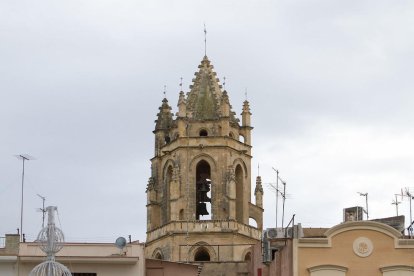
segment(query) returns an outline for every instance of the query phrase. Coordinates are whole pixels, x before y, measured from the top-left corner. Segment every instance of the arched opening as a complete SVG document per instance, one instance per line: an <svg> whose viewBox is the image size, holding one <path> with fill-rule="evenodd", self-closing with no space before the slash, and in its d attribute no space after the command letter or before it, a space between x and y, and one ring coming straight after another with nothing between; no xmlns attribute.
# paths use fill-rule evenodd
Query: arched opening
<svg viewBox="0 0 414 276"><path fill-rule="evenodd" d="M257 228L258 228L257 223L257 221L253 218L249 218L249 225L254 227Z"/></svg>
<svg viewBox="0 0 414 276"><path fill-rule="evenodd" d="M244 194L243 171L241 166L239 165L238 164L235 170L236 182L236 220L239 222L243 223L243 219L244 215L243 213L244 201Z"/></svg>
<svg viewBox="0 0 414 276"><path fill-rule="evenodd" d="M153 253L152 258L160 260L163 260L164 258L161 250L159 249L161 248L157 248Z"/></svg>
<svg viewBox="0 0 414 276"><path fill-rule="evenodd" d="M203 218L203 220L211 219L211 191L210 187L211 183L211 176L210 165L206 161L202 160L196 165L196 219L199 220L201 215Z"/></svg>
<svg viewBox="0 0 414 276"><path fill-rule="evenodd" d="M165 176L165 180L163 190L163 197L164 199L162 203L162 218L163 222L162 224L168 223L170 220L170 202L171 184L173 172L173 168L170 164L167 169Z"/></svg>
<svg viewBox="0 0 414 276"><path fill-rule="evenodd" d="M205 262L210 261L210 255L207 250L206 248L202 247L200 248L199 248L195 254L194 258L194 262L195 261Z"/></svg>
<svg viewBox="0 0 414 276"><path fill-rule="evenodd" d="M184 209L180 209L179 214L179 220L184 220Z"/></svg>
<svg viewBox="0 0 414 276"><path fill-rule="evenodd" d="M170 136L166 135L164 138L166 144L170 143L171 140Z"/></svg>
<svg viewBox="0 0 414 276"><path fill-rule="evenodd" d="M245 263L246 262L250 262L251 260L251 252L247 252L244 258Z"/></svg>
<svg viewBox="0 0 414 276"><path fill-rule="evenodd" d="M229 134L229 137L234 139L234 135L231 131Z"/></svg>
<svg viewBox="0 0 414 276"><path fill-rule="evenodd" d="M208 134L207 130L203 129L202 128L199 132L199 136L208 136Z"/></svg>
<svg viewBox="0 0 414 276"><path fill-rule="evenodd" d="M243 143L245 143L245 137L243 135L239 135L239 141Z"/></svg>
<svg viewBox="0 0 414 276"><path fill-rule="evenodd" d="M158 252L155 256L155 260L156 259L162 260L162 256L161 253Z"/></svg>

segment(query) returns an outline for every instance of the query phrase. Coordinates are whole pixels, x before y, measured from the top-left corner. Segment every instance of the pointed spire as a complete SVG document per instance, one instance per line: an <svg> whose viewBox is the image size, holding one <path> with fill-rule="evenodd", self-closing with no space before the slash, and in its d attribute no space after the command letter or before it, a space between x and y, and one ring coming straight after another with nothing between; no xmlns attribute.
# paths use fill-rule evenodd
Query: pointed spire
<svg viewBox="0 0 414 276"><path fill-rule="evenodd" d="M256 205L261 208L263 208L263 194L264 194L262 185L262 181L260 176L257 176L256 180L255 195L256 201Z"/></svg>
<svg viewBox="0 0 414 276"><path fill-rule="evenodd" d="M164 98L160 107L159 108L159 112L157 115L157 120L154 122L156 123L155 130L165 129L169 129L172 125L173 121L173 115L171 112L172 109L168 103L168 99Z"/></svg>
<svg viewBox="0 0 414 276"><path fill-rule="evenodd" d="M242 113L241 112L242 118L242 126L250 126L250 116L252 115L250 111L250 108L249 103L246 99L243 104Z"/></svg>
<svg viewBox="0 0 414 276"><path fill-rule="evenodd" d="M183 91L180 91L179 96L178 102L177 107L178 105L178 111L177 116L180 117L185 117L186 115L186 101L185 96Z"/></svg>
<svg viewBox="0 0 414 276"><path fill-rule="evenodd" d="M198 67L199 71L195 73L195 78L193 79L193 83L190 87L191 90L188 95L187 102L187 109L190 113L190 115L193 119L206 120L215 119L219 118L219 101L221 97L222 93L218 80L211 64L206 55L201 62L201 63Z"/></svg>

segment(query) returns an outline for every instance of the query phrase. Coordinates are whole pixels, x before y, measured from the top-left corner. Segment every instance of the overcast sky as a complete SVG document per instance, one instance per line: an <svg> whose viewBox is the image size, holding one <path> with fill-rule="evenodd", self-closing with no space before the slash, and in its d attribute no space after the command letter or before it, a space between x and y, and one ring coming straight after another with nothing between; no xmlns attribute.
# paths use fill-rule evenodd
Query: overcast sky
<svg viewBox="0 0 414 276"><path fill-rule="evenodd" d="M370 219L395 215L394 195L406 187L414 187L414 77L414 1L370 1L297 0L283 1L121 1L95 0L49 1L2 0L0 7L0 234L15 233L20 224L20 197L22 163L14 155L24 153L37 158L26 163L24 222L23 228L29 240L34 240L41 227L41 213L35 210L43 204L37 193L46 197L46 205L58 205L60 226L70 241L114 241L119 235L145 241L146 223L146 188L153 151L154 120L167 85L167 97L175 112L181 76L186 93L204 53L203 22L207 25L207 53L221 81L226 77L226 86L234 112L240 114L246 91L251 105L253 130L252 136L253 150L252 172L254 181L259 163L263 183L275 182L274 166L287 183L286 222L296 213L295 222L307 227L329 227L341 222L343 207L365 206L365 199L356 192L368 192ZM275 195L265 184L265 228L275 226ZM409 203L404 199L398 210L409 222Z"/></svg>

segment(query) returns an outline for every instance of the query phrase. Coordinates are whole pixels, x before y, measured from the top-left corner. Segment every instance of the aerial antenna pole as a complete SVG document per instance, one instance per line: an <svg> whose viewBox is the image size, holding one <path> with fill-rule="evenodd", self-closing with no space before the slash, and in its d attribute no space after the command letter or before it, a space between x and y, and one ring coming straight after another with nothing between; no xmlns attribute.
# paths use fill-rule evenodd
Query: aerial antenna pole
<svg viewBox="0 0 414 276"><path fill-rule="evenodd" d="M282 196L283 200L282 215L282 228L283 230L284 222L284 214L285 208L286 192L286 182L284 181L282 181L283 187L284 187Z"/></svg>
<svg viewBox="0 0 414 276"><path fill-rule="evenodd" d="M412 237L413 233L413 229L412 224L413 226L412 209L412 199L414 199L414 196L410 193L409 188L405 188L405 196L409 197L410 209L410 225L407 230L408 230L410 237Z"/></svg>
<svg viewBox="0 0 414 276"><path fill-rule="evenodd" d="M359 192L357 193L361 196L364 196L366 200L366 211L365 211L367 216L367 220L369 220L368 204L368 193L363 193Z"/></svg>
<svg viewBox="0 0 414 276"><path fill-rule="evenodd" d="M21 242L25 242L23 240L23 216L24 198L24 185L25 167L25 161L27 160L31 160L36 159L26 154L19 154L21 155L16 155L17 158L22 160L22 170L21 189L21 197L20 224L20 234L21 234L20 238Z"/></svg>
<svg viewBox="0 0 414 276"><path fill-rule="evenodd" d="M276 203L275 212L276 210L275 218L276 222L275 223L275 227L277 230L278 222L277 224L278 208L278 196L279 190L278 185L279 175L279 171L277 170L273 167L272 168L276 173L276 196L275 201L276 199Z"/></svg>
<svg viewBox="0 0 414 276"><path fill-rule="evenodd" d="M44 228L45 214L47 212L45 208L45 199L47 199L39 194L36 195L42 199L42 208L37 209L42 212L42 228Z"/></svg>
<svg viewBox="0 0 414 276"><path fill-rule="evenodd" d="M398 217L398 205L402 203L398 201L397 198L397 194L395 194L395 201L391 201L393 202L390 204L395 205L396 205L396 214Z"/></svg>

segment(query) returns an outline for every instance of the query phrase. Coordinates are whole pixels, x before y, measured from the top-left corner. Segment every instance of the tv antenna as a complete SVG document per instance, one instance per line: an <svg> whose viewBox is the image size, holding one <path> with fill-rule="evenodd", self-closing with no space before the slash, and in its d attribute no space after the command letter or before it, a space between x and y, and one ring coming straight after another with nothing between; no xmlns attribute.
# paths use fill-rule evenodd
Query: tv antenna
<svg viewBox="0 0 414 276"><path fill-rule="evenodd" d="M398 194L395 194L395 200L393 200L391 204L396 206L396 214L398 217L398 205L402 203L398 201L397 198Z"/></svg>
<svg viewBox="0 0 414 276"><path fill-rule="evenodd" d="M357 193L361 196L364 196L366 200L366 210L363 209L363 210L366 214L367 216L367 220L369 220L368 204L368 193L363 193L359 192Z"/></svg>
<svg viewBox="0 0 414 276"><path fill-rule="evenodd" d="M413 223L412 212L412 199L414 199L414 195L411 193L409 188L405 188L405 192L404 194L401 189L401 197L402 199L404 196L409 198L410 210L410 224L408 228L407 229L411 238L412 234L413 236L413 228L412 226L414 222Z"/></svg>
<svg viewBox="0 0 414 276"><path fill-rule="evenodd" d="M25 166L25 161L31 160L35 160L35 158L27 154L18 154L20 155L15 155L18 159L22 160L22 170L21 189L21 199L20 218L20 231L21 235L20 239L23 243L23 234L24 236L23 229L23 217L24 197L24 186Z"/></svg>
<svg viewBox="0 0 414 276"><path fill-rule="evenodd" d="M273 167L272 168L276 173L276 183L268 183L271 188L275 190L275 194L276 194L275 198L276 202L275 206L276 212L275 218L276 222L275 227L276 229L278 225L278 218L277 220L278 214L278 201L279 193L281 196L283 201L282 202L282 229L284 225L284 216L286 195L286 181L283 180L279 175L279 171ZM283 193L279 188L279 179L283 186Z"/></svg>
<svg viewBox="0 0 414 276"><path fill-rule="evenodd" d="M42 199L42 208L38 208L38 211L42 212L42 228L44 228L45 214L47 212L45 208L45 202L46 198L39 194L37 194L38 197Z"/></svg>

